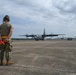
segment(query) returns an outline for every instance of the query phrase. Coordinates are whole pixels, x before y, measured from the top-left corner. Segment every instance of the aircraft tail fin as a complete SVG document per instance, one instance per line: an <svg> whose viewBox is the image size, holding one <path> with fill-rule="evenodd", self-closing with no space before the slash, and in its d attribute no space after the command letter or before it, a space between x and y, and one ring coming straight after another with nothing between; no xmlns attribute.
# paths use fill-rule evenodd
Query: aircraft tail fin
<svg viewBox="0 0 76 75"><path fill-rule="evenodd" d="M45 30L44 28L43 34L45 37Z"/></svg>

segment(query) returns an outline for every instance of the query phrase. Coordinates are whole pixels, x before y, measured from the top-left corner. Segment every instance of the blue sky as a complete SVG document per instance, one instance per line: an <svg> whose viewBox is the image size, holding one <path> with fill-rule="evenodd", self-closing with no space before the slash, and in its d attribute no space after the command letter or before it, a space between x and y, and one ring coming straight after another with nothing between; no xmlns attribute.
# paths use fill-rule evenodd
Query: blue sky
<svg viewBox="0 0 76 75"><path fill-rule="evenodd" d="M2 20L5 15L9 15L11 19L11 22L9 22L13 25L14 29L13 36L11 37L20 37L17 35L23 34L21 35L26 34L42 34L44 28L46 29L46 33L50 34L53 33L59 33L66 34L65 36L71 37L72 35L72 37L76 36L76 0L1 0L0 5L0 23L2 23Z"/></svg>

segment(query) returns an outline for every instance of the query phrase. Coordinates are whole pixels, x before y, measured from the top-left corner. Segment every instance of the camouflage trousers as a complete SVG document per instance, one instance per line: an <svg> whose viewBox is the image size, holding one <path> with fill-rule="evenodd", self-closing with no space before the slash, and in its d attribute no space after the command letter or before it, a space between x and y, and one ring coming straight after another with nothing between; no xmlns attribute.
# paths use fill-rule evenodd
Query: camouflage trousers
<svg viewBox="0 0 76 75"><path fill-rule="evenodd" d="M5 56L6 60L8 60L10 59L10 53L12 49L12 44L11 46L10 42L6 42L5 45L1 45L0 43L0 60L3 60Z"/></svg>

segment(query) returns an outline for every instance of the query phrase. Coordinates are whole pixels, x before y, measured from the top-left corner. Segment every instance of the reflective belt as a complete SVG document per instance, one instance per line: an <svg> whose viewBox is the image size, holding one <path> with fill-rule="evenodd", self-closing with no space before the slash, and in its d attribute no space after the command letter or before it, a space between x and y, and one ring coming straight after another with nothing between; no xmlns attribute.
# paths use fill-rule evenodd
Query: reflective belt
<svg viewBox="0 0 76 75"><path fill-rule="evenodd" d="M8 38L8 36L0 36L3 38Z"/></svg>

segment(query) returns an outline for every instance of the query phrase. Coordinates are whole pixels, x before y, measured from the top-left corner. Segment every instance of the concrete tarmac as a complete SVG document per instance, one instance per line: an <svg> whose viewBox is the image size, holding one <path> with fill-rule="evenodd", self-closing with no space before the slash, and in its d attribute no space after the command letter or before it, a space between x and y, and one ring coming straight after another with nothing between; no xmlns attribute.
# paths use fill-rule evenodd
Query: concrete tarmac
<svg viewBox="0 0 76 75"><path fill-rule="evenodd" d="M28 40L23 41L19 40L20 41L13 41L13 49L11 53L11 57L12 57L11 61L12 61L15 63L9 66L0 66L0 75L76 75L76 40L69 41L65 40L58 40L38 41L31 40L27 41Z"/></svg>

